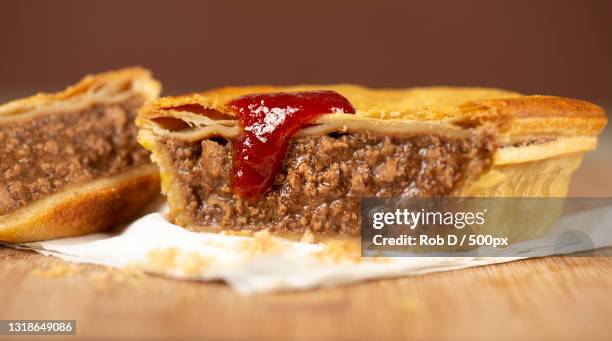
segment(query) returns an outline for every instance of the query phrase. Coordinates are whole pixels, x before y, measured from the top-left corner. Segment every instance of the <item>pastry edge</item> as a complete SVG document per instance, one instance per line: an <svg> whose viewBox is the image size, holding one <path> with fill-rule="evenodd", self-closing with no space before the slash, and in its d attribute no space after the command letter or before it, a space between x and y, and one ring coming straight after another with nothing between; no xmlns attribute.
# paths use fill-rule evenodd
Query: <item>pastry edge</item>
<svg viewBox="0 0 612 341"><path fill-rule="evenodd" d="M79 236L103 230L114 226L131 218L143 209L159 192L159 175L156 165L150 164L140 166L114 176L99 178L88 183L71 185L61 191L44 197L5 215L0 216L0 241L15 243L21 243L60 238Z"/></svg>
<svg viewBox="0 0 612 341"><path fill-rule="evenodd" d="M131 95L135 94L142 95L145 100L156 99L161 91L161 83L153 78L150 71L141 67L130 67L122 69L96 74L87 75L74 85L69 86L62 91L54 93L39 93L29 97L11 101L0 106L0 121L11 119L19 119L12 116L19 116L54 113L58 112L82 110L96 103L107 104L113 104L125 100L125 96L116 96L123 94ZM76 100L72 107L62 107L61 103L70 100ZM105 96L116 97L109 101ZM122 88L126 85L130 85L128 89Z"/></svg>
<svg viewBox="0 0 612 341"><path fill-rule="evenodd" d="M356 105L357 115L327 114L313 121L313 124L342 124L347 122L363 120L382 125L392 122L421 123L433 124L451 130L481 126L485 124L495 124L506 140L511 141L530 135L550 134L571 136L584 135L598 135L607 123L607 118L603 109L595 104L579 100L552 96L523 96L515 93L494 89L475 89L482 92L483 99L467 99L451 105L431 105L402 108L402 103L396 99L403 93L408 94L412 91L421 91L424 97L430 91L442 91L449 97L456 96L473 88L418 88L394 90L376 90L358 87L348 87L350 89L357 88L364 101L373 100L380 104L387 93L392 99L395 95L395 107L388 107L385 112L369 113L366 104ZM173 117L178 118L199 129L208 125L235 126L238 122L230 119L235 115L226 106L227 102L236 96L253 91L285 91L303 88L316 88L317 86L299 87L246 87L214 89L204 93L162 98L146 103L138 113L137 126L150 129L155 125L153 119L161 117ZM176 109L186 105L197 105L206 110L218 111L228 116L228 120L219 120L211 119L197 113ZM337 85L320 85L321 89L339 90L340 94L347 86Z"/></svg>

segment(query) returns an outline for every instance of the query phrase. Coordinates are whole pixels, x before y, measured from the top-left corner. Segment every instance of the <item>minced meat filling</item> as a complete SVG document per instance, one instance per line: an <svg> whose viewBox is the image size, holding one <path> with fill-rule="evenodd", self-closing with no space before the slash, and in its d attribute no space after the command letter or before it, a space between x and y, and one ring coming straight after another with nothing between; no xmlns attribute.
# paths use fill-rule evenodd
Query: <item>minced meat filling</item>
<svg viewBox="0 0 612 341"><path fill-rule="evenodd" d="M185 200L188 213L200 226L219 226L225 229L240 229L259 230L265 228L283 232L302 232L308 229L315 231L353 235L358 235L360 227L359 213L360 198L365 196L390 197L440 196L450 194L457 183L466 178L466 174L477 175L489 166L491 153L495 147L490 136L484 133L472 139L449 139L428 135L404 137L385 136L367 132L349 133L295 138L290 145L280 172L276 177L274 185L263 197L246 201L234 195L231 185L232 163L232 142L220 143L214 139L191 143L169 138L162 141Z"/></svg>
<svg viewBox="0 0 612 341"><path fill-rule="evenodd" d="M0 126L0 214L8 213L32 201L61 190L64 186L81 183L100 177L118 174L130 167L149 162L148 152L138 145L136 138L137 131L133 122L136 111L142 102L142 99L134 99L119 105L105 106L97 106L81 112L43 115L28 120L9 123Z"/></svg>

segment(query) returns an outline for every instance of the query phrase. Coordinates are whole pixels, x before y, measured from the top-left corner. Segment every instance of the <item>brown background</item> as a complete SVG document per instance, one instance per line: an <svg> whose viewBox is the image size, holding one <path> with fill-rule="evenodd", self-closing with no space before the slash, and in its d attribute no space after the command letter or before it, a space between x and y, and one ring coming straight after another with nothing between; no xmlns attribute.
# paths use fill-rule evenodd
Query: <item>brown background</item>
<svg viewBox="0 0 612 341"><path fill-rule="evenodd" d="M612 1L603 0L541 1L495 1L477 0L455 1L210 1L68 1L0 0L0 102L29 95L37 91L56 91L74 82L85 74L131 65L142 65L150 68L163 83L165 94L176 94L229 85L351 82L378 87L403 87L423 85L462 85L499 87L534 94L549 94L590 100L600 104L609 112L612 108ZM571 196L612 196L612 189L607 160L611 159L612 134L609 128L600 138L600 149L588 154L583 165L574 178L570 192Z"/></svg>
<svg viewBox="0 0 612 341"><path fill-rule="evenodd" d="M402 87L418 85L475 85L501 87L530 93L551 94L588 99L604 104L609 102L612 85L612 1L606 1L409 1L96 1L25 1L3 0L0 4L0 99L4 100L29 94L38 90L57 90L88 73L137 64L151 68L164 84L166 94L197 90L223 85L351 82L379 87Z"/></svg>

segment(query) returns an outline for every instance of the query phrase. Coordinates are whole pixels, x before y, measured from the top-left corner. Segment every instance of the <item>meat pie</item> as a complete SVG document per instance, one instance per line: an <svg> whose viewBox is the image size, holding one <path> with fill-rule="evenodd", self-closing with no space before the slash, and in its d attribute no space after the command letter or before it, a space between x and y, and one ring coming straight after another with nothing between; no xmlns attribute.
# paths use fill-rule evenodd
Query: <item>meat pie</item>
<svg viewBox="0 0 612 341"><path fill-rule="evenodd" d="M80 235L108 228L135 216L159 191L158 171L150 161L149 153L137 143L134 119L137 111L144 102L158 97L161 85L151 77L149 71L139 68L128 69L87 76L78 83L61 92L52 94L39 94L29 98L13 101L0 106L0 237L0 241L25 242Z"/></svg>
<svg viewBox="0 0 612 341"><path fill-rule="evenodd" d="M601 107L583 101L549 96L528 96L497 89L443 87L377 90L347 85L285 87L232 87L175 97L166 97L149 103L140 110L137 120L140 143L151 152L161 171L163 192L168 196L171 217L175 223L192 230L255 230L268 229L277 232L302 233L307 230L324 235L358 236L360 229L360 197L429 197L452 196L533 197L566 196L571 173L579 166L584 152L596 148L597 136L607 122Z"/></svg>

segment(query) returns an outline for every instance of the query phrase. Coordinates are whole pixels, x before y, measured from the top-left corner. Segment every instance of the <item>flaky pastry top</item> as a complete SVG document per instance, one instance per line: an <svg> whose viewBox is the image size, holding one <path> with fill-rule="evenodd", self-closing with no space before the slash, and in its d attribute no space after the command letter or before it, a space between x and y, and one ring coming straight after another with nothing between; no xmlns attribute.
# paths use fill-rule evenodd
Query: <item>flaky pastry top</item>
<svg viewBox="0 0 612 341"><path fill-rule="evenodd" d="M297 86L255 86L219 88L204 92L163 98L149 102L141 108L137 124L142 128L153 130L160 134L170 133L168 127L160 123L160 118L168 117L182 120L190 129L179 132L184 136L206 136L200 132L207 129L216 134L234 136L237 132L235 115L226 104L233 99L242 95L275 92L290 92L312 90L334 90L347 98L356 109L356 115L335 114L331 113L320 117L311 123L335 127L344 126L375 130L400 131L404 129L440 129L457 132L487 124L493 124L509 139L522 139L531 135L590 136L597 135L605 126L607 119L602 108L594 104L579 100L550 96L528 96L509 91L497 89L462 87L427 87L400 89L373 89L352 85L301 85Z"/></svg>
<svg viewBox="0 0 612 341"><path fill-rule="evenodd" d="M139 67L131 67L118 70L85 76L82 80L60 92L52 93L39 93L30 97L16 100L0 105L0 121L16 119L31 115L79 111L96 104L116 104L135 96L141 96L143 102L157 97L161 90L161 85L157 80L153 79L149 70Z"/></svg>

